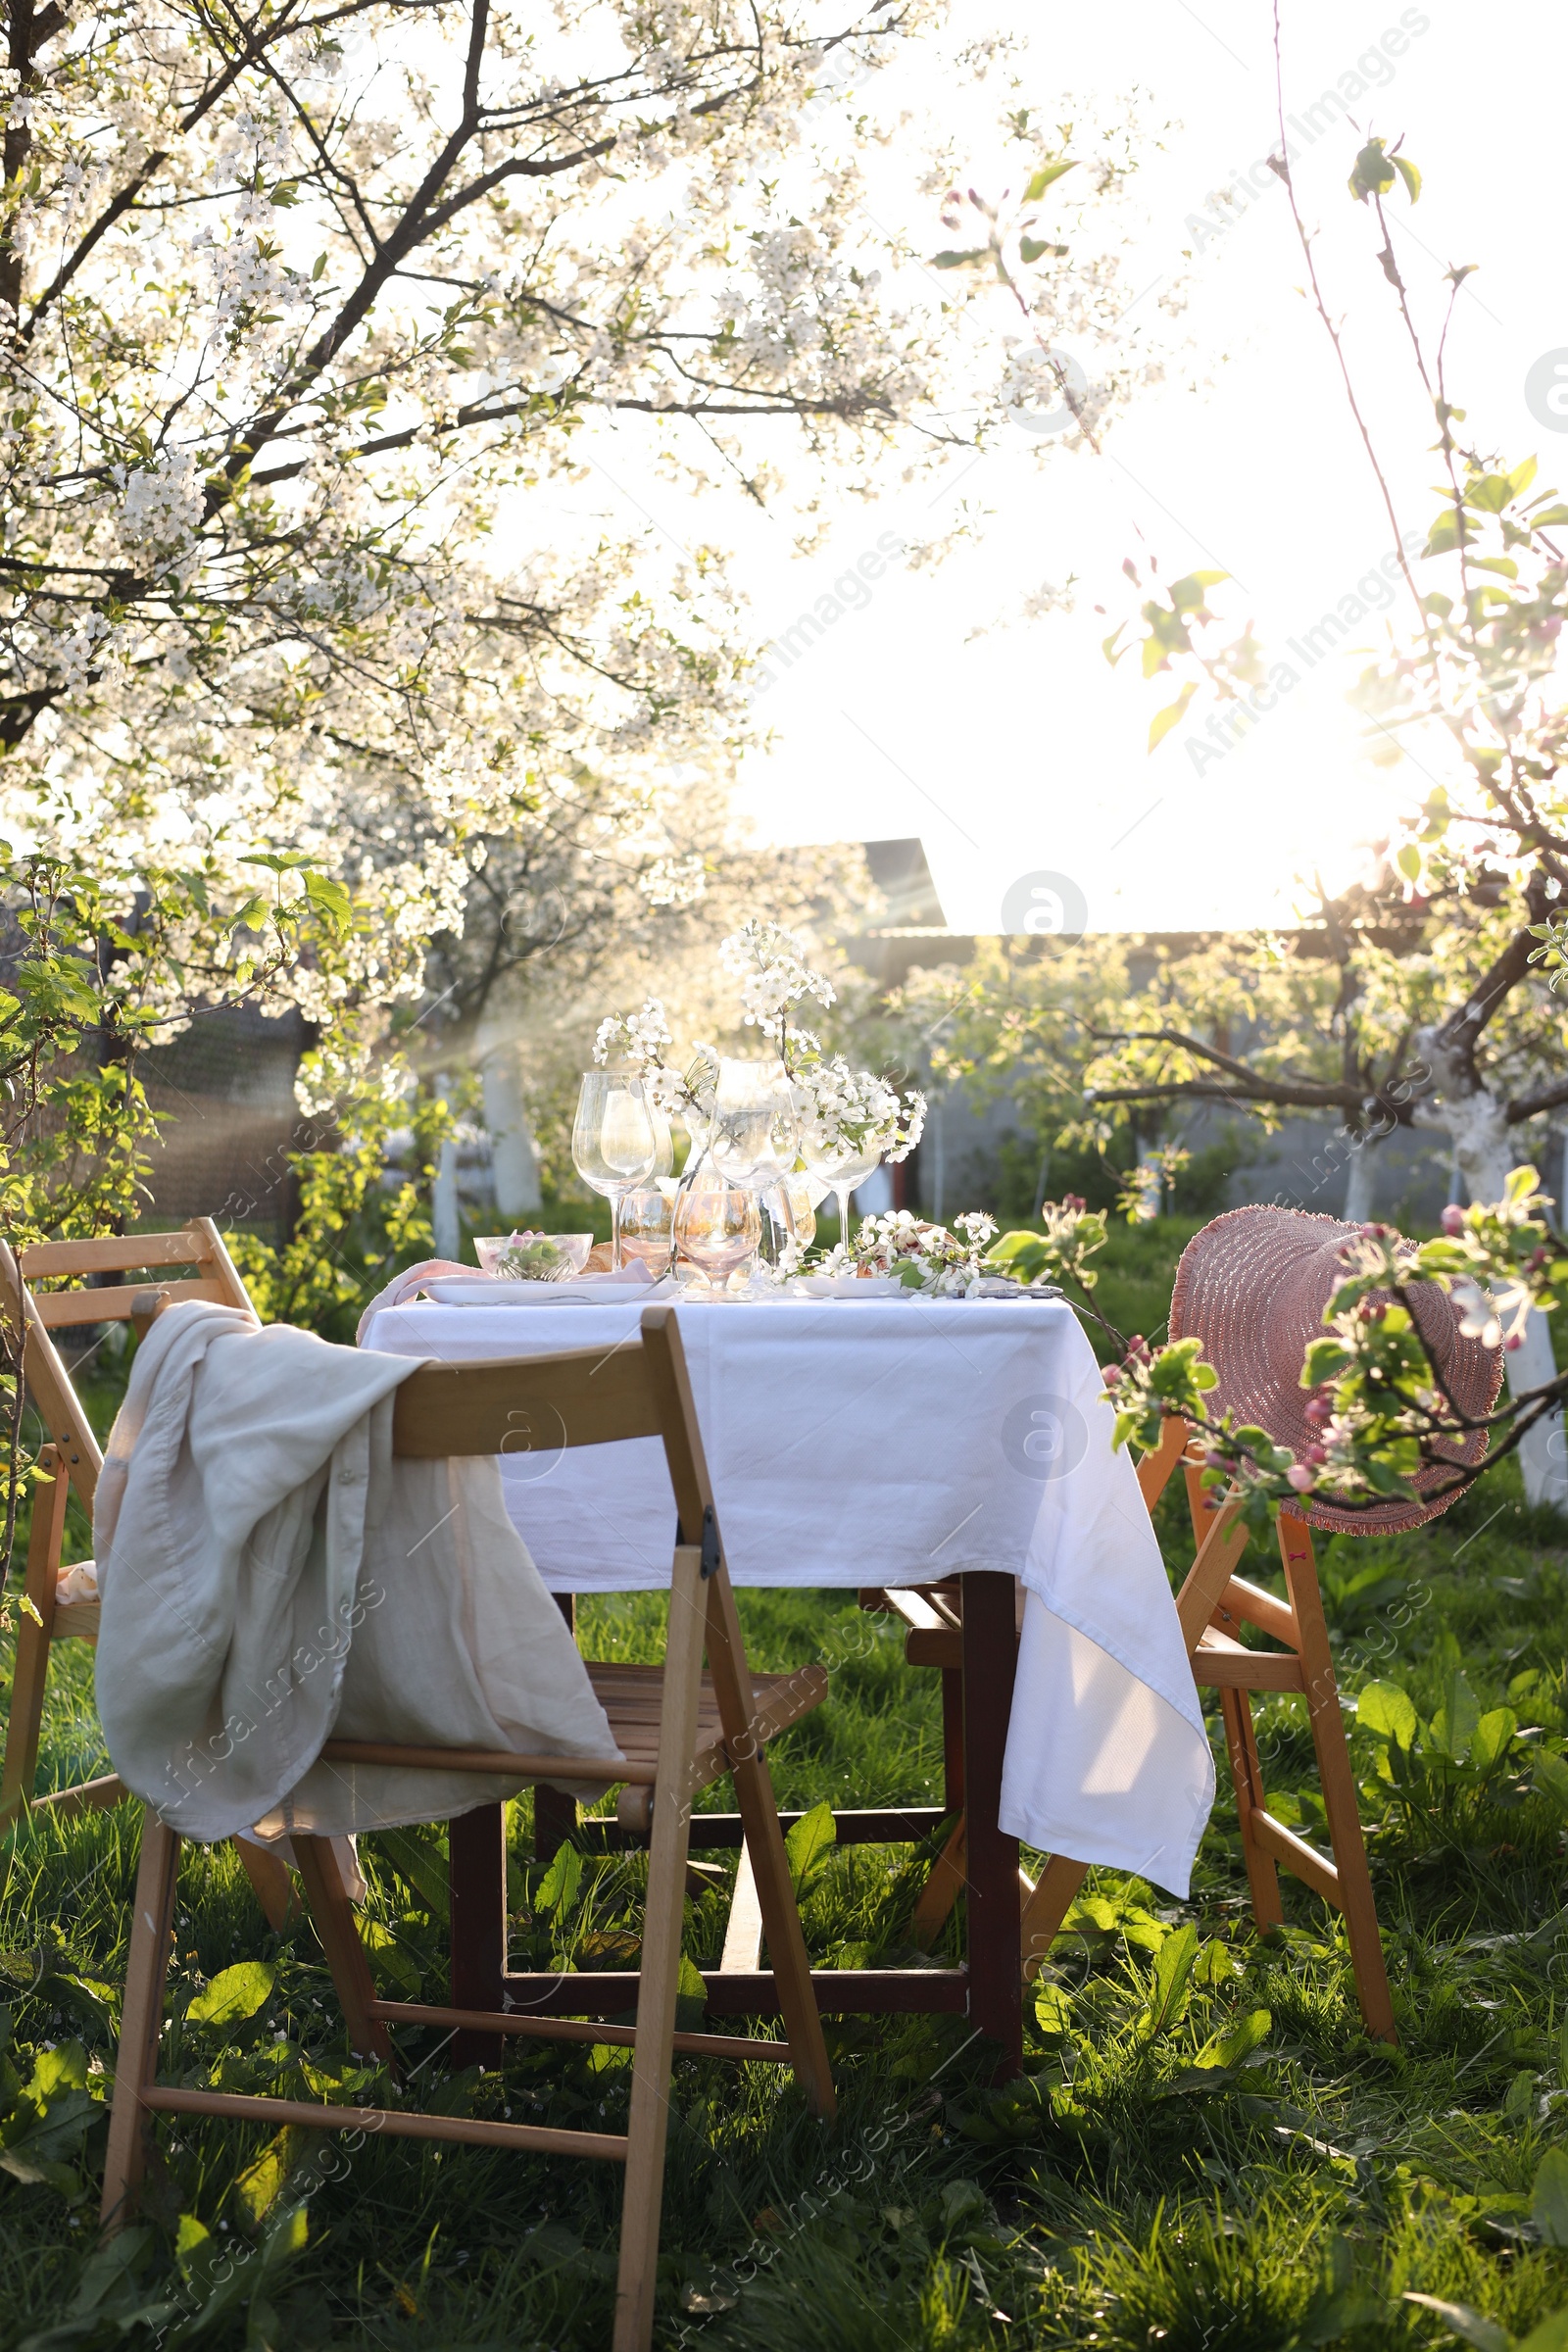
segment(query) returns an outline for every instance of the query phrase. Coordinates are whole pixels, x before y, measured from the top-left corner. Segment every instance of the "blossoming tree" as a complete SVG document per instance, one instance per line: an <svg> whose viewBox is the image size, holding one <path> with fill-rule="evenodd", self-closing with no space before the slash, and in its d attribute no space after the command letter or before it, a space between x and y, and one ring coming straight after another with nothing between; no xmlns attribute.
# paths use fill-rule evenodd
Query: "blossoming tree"
<svg viewBox="0 0 1568 2352"><path fill-rule="evenodd" d="M0 227L0 813L24 842L68 854L128 907L150 896L162 911L170 1007L244 955L232 918L255 895L238 858L262 842L301 862L283 874L327 873L354 902L287 978L314 1019L419 990L427 940L461 933L474 866L489 848L545 836L621 860L629 884L657 903L702 887L702 860L672 818L686 762L727 756L743 728L749 639L711 549L564 517L550 487L590 478L616 419L714 492L773 499L764 436L795 428L807 503L823 461L859 479L890 450L916 458L974 443L1006 410L1010 364L1000 342L980 370L903 235L880 231L861 203L865 156L876 151L875 74L941 16L932 5L594 5L544 23L512 0L303 0L217 15L176 0L50 4L10 11ZM1037 255L1030 293L1044 333L1067 303L1115 317L1114 261L1081 268L1069 242ZM1126 172L1108 151L1070 179L1057 209L1069 241ZM1112 404L1139 373L1126 355L1102 370ZM906 143L907 179L952 168ZM1024 115L1013 125L1026 165L1044 143Z"/></svg>

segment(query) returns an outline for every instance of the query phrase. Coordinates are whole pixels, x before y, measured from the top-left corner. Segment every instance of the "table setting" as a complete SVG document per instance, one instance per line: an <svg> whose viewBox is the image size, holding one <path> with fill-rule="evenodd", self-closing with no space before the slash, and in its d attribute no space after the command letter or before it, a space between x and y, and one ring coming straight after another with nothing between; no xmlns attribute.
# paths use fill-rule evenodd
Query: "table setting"
<svg viewBox="0 0 1568 2352"><path fill-rule="evenodd" d="M999 1238L992 1218L974 1213L943 1227L899 1209L850 1227L847 1193L881 1156L903 1156L919 1134L922 1101L828 1055L788 1019L800 998L826 988L774 926L751 925L724 949L741 977L747 1018L769 1029L775 1051L747 1060L699 1048L677 1071L662 1005L602 1023L598 1051L629 1065L584 1074L572 1141L578 1173L612 1204L612 1246L593 1266L585 1235L481 1237L479 1271L436 1260L407 1271L365 1310L359 1340L368 1349L456 1363L553 1350L614 1349L634 1341L647 1303L675 1298L731 1573L737 1587L912 1588L975 1574L1017 1578L1024 1593L998 1826L1035 1847L1138 1872L1182 1895L1214 1790L1208 1742L1158 1546L1082 1323L1049 1274L1070 1264L1081 1202L1055 1212L1055 1233ZM622 1442L591 1463L542 1426L521 1432L500 1462L507 1508L548 1586L559 1593L654 1590L668 1582L673 1500L657 1442ZM814 1201L839 1189L842 1235L826 1256L808 1259ZM685 1165L675 1174L674 1122L688 1130Z"/></svg>

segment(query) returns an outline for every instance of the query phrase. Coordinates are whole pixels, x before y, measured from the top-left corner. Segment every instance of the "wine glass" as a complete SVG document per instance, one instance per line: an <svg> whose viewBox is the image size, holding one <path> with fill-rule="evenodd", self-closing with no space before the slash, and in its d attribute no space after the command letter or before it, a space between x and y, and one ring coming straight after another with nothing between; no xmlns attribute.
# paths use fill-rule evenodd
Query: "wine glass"
<svg viewBox="0 0 1568 2352"><path fill-rule="evenodd" d="M733 1182L762 1190L779 1179L793 1164L798 1151L798 1119L791 1085L779 1061L725 1058L720 1060L712 1122L711 1154L718 1173Z"/></svg>
<svg viewBox="0 0 1568 2352"><path fill-rule="evenodd" d="M858 1146L836 1133L806 1124L801 1133L801 1152L808 1170L833 1192L838 1202L841 1242L848 1248L850 1237L849 1200L851 1193L880 1165L882 1150L868 1141Z"/></svg>
<svg viewBox="0 0 1568 2352"><path fill-rule="evenodd" d="M673 1199L659 1179L629 1191L620 1203L620 1240L622 1254L646 1262L657 1277L667 1272L673 1253Z"/></svg>
<svg viewBox="0 0 1568 2352"><path fill-rule="evenodd" d="M612 1212L612 1269L621 1270L620 1207L625 1195L654 1175L659 1156L659 1142L641 1080L624 1073L592 1072L582 1078L572 1137L572 1158L577 1171L590 1188L611 1200Z"/></svg>
<svg viewBox="0 0 1568 2352"><path fill-rule="evenodd" d="M695 1265L705 1276L710 1295L719 1295L735 1270L756 1252L762 1234L758 1192L713 1174L682 1189L675 1205L673 1239L680 1257Z"/></svg>

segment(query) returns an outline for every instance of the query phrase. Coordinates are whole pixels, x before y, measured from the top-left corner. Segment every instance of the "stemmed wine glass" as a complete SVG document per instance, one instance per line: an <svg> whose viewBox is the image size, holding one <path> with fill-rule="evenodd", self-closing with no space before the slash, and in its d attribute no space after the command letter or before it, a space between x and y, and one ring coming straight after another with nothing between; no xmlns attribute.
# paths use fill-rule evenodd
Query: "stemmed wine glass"
<svg viewBox="0 0 1568 2352"><path fill-rule="evenodd" d="M641 1080L623 1073L594 1072L583 1075L572 1135L572 1157L578 1173L591 1188L610 1200L612 1210L612 1269L618 1272L622 1266L620 1232L621 1204L627 1193L653 1175L660 1159L660 1142Z"/></svg>
<svg viewBox="0 0 1568 2352"><path fill-rule="evenodd" d="M679 1256L702 1271L710 1297L722 1295L734 1271L757 1253L762 1222L757 1191L719 1176L710 1165L691 1188L683 1187L675 1208L673 1238Z"/></svg>
<svg viewBox="0 0 1568 2352"><path fill-rule="evenodd" d="M801 1152L808 1168L834 1193L838 1205L841 1241L847 1250L850 1240L850 1194L874 1171L882 1159L882 1149L869 1143L857 1147L846 1139L807 1122L801 1129Z"/></svg>

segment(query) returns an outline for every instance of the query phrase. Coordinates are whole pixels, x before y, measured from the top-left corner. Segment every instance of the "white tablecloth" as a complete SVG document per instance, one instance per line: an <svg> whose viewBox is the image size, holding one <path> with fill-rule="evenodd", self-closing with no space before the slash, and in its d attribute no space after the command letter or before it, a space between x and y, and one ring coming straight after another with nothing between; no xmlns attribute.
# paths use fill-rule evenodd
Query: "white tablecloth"
<svg viewBox="0 0 1568 2352"><path fill-rule="evenodd" d="M912 1586L970 1570L1007 1571L1023 1579L1026 1601L1003 1788L1002 1829L1039 1848L1140 1873L1182 1895L1214 1793L1212 1761L1162 1562L1128 1455L1114 1455L1094 1354L1072 1309L1056 1301L930 1300L911 1297L871 1300L778 1300L682 1305L679 1316L727 1558L736 1585L823 1587ZM507 1503L549 1587L577 1592L654 1589L668 1582L675 1511L660 1444L653 1440L567 1451L544 1429L529 1452L503 1458ZM363 1339L373 1349L451 1362L621 1343L636 1336L642 1300L530 1307L412 1303L376 1313Z"/></svg>

